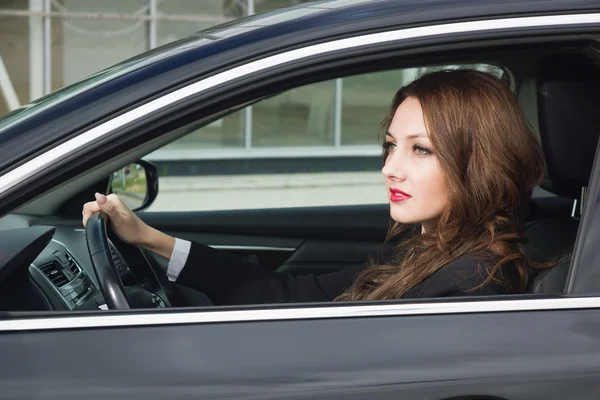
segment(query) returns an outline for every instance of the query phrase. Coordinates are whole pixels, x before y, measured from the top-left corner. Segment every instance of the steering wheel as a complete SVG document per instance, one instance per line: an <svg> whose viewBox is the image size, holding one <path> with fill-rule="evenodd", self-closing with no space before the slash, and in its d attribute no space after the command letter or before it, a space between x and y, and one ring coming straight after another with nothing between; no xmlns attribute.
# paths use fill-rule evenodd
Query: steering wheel
<svg viewBox="0 0 600 400"><path fill-rule="evenodd" d="M88 250L97 279L108 308L123 310L134 308L160 308L171 307L164 289L148 261L137 247L121 242L121 246L128 246L129 254L137 253L136 261L129 264L138 285L124 287L113 257L120 257L120 262L126 261L109 239L109 227L110 221L108 215L102 211L92 215L88 220L86 226L86 235Z"/></svg>

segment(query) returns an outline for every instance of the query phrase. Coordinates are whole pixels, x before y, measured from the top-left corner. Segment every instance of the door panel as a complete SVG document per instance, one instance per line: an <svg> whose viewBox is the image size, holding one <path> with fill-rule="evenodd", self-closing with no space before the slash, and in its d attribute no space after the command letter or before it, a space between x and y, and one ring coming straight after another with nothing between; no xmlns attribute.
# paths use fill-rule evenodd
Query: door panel
<svg viewBox="0 0 600 400"><path fill-rule="evenodd" d="M194 212L179 212L175 213L165 212L139 213L142 219L156 228L167 231L178 231L187 232L258 236L273 236L278 238L327 239L339 239L384 241L389 221L389 206L385 204L371 205L267 209L263 210L245 210Z"/></svg>
<svg viewBox="0 0 600 400"><path fill-rule="evenodd" d="M206 244L231 252L249 261L260 263L271 269L278 269L282 272L297 274L328 272L333 271L352 265L365 263L371 257L389 253L389 246L382 246L387 231L389 214L387 205L357 206L256 210L180 213L140 213L140 217L147 223L176 237Z"/></svg>
<svg viewBox="0 0 600 400"><path fill-rule="evenodd" d="M436 400L458 396L486 395L509 400L596 399L600 389L600 315L597 310L471 314L225 323L5 333L0 338L4 359L13 361L0 364L0 392L4 397L14 399L97 399L116 398L139 399L403 399Z"/></svg>
<svg viewBox="0 0 600 400"><path fill-rule="evenodd" d="M388 245L376 242L306 240L293 254L284 264L279 267L279 272L292 274L315 273L322 273L333 272L349 266L359 265L363 265L371 258L376 258L380 259L392 253L392 245Z"/></svg>

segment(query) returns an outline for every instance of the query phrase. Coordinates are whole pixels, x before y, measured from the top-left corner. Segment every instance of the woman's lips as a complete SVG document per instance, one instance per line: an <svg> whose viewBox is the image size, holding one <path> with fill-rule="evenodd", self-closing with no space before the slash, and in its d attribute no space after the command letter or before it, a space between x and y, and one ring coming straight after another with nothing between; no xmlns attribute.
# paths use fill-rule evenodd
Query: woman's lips
<svg viewBox="0 0 600 400"><path fill-rule="evenodd" d="M406 200L410 199L411 197L410 195L400 190L391 188L390 191L390 201L397 203Z"/></svg>

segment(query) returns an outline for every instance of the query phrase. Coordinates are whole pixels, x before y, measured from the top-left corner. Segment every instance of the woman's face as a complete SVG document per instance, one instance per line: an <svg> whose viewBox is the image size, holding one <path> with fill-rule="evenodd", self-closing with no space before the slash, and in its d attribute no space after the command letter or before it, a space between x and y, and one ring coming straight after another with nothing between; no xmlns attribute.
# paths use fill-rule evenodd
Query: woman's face
<svg viewBox="0 0 600 400"><path fill-rule="evenodd" d="M414 224L421 223L424 231L435 225L448 201L445 180L426 130L421 106L419 100L409 96L397 109L389 128L384 146L389 153L382 171L385 177L386 187L390 201L390 211L392 219L402 224Z"/></svg>

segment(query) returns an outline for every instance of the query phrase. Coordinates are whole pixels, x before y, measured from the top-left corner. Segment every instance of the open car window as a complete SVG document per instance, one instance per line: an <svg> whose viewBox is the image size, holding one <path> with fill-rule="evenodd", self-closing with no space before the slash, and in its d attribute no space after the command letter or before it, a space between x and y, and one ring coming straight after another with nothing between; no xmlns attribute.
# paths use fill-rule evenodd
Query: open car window
<svg viewBox="0 0 600 400"><path fill-rule="evenodd" d="M221 210L383 204L389 201L382 187L381 162L381 123L397 90L423 74L437 70L467 68L483 71L503 79L511 86L509 75L502 67L490 63L428 66L369 73L316 83L285 91L232 113L204 127L192 122L182 129L185 136L143 157L156 165L159 173L159 195L145 212L212 211ZM235 195L243 190L243 202ZM120 190L125 197L129 192Z"/></svg>

